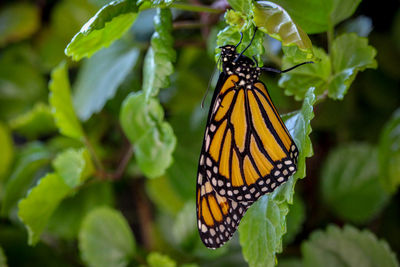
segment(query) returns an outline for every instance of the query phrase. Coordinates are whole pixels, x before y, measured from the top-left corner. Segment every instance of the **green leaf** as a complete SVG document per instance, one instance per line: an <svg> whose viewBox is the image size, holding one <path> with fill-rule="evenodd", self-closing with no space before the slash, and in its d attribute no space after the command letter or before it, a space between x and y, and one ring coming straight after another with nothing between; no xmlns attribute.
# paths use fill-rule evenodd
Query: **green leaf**
<svg viewBox="0 0 400 267"><path fill-rule="evenodd" d="M82 184L88 177L94 173L94 167L92 162L90 156L89 152L84 148L78 150L71 148L61 153L55 158L53 162L53 166L57 173L64 181L69 187L74 188Z"/></svg>
<svg viewBox="0 0 400 267"><path fill-rule="evenodd" d="M0 265L1 267L5 267L9 266L7 264L7 259L3 250L1 246L0 249Z"/></svg>
<svg viewBox="0 0 400 267"><path fill-rule="evenodd" d="M377 63L375 57L377 52L373 47L368 45L368 39L360 37L355 34L344 34L334 39L332 46L332 66L334 74L331 80L328 92L330 97L336 99L342 99L359 71L363 71L367 68L377 68Z"/></svg>
<svg viewBox="0 0 400 267"><path fill-rule="evenodd" d="M149 267L175 267L177 266L175 262L170 258L166 255L163 255L157 252L151 252L147 257L147 262Z"/></svg>
<svg viewBox="0 0 400 267"><path fill-rule="evenodd" d="M24 3L18 3L2 8L0 12L0 23L3 27L0 27L0 47L4 46L11 42L16 42L28 38L38 30L40 26L40 16L38 7L32 4Z"/></svg>
<svg viewBox="0 0 400 267"><path fill-rule="evenodd" d="M248 0L228 0L228 2L231 7L237 11L240 11L241 13L245 13L249 11L251 9L252 5L252 1Z"/></svg>
<svg viewBox="0 0 400 267"><path fill-rule="evenodd" d="M136 5L135 1L125 0L116 0L106 5L97 12L81 29L73 38L65 50L66 55L71 57L75 60L79 60L84 57L89 57L102 48L107 47L113 42L118 39L131 27L137 16L138 7Z"/></svg>
<svg viewBox="0 0 400 267"><path fill-rule="evenodd" d="M5 186L1 212L2 216L10 215L10 213L20 199L24 197L29 188L31 187L35 180L37 172L49 163L51 156L47 149L41 144L37 142L26 145L22 148L21 152L17 157L14 167Z"/></svg>
<svg viewBox="0 0 400 267"><path fill-rule="evenodd" d="M136 247L134 238L127 221L119 211L105 207L100 207L93 210L87 215L82 223L79 235L79 248L82 258L87 265L92 266L127 266L133 255L135 253Z"/></svg>
<svg viewBox="0 0 400 267"><path fill-rule="evenodd" d="M12 137L8 128L7 126L0 122L0 146L1 150L0 157L0 181L2 181L4 177L7 173L13 160L14 154L14 147Z"/></svg>
<svg viewBox="0 0 400 267"><path fill-rule="evenodd" d="M379 180L377 152L375 148L367 144L359 144L343 145L338 147L329 154L322 168L321 179L321 191L324 200L337 215L349 221L357 223L363 223L368 221L379 213L388 199L388 195L383 189Z"/></svg>
<svg viewBox="0 0 400 267"><path fill-rule="evenodd" d="M330 225L325 232L319 231L312 233L310 239L302 244L303 264L304 267L324 266L328 267L345 266L351 267L366 266L375 266L398 267L399 264L394 253L384 240L378 240L374 234L366 230L361 231L349 225L341 229L334 225Z"/></svg>
<svg viewBox="0 0 400 267"><path fill-rule="evenodd" d="M48 135L56 131L56 127L50 107L47 105L39 102L35 104L33 108L27 112L9 121L10 128L14 131L23 136L29 139L37 139L38 137Z"/></svg>
<svg viewBox="0 0 400 267"><path fill-rule="evenodd" d="M299 25L308 33L320 33L326 31L331 27L333 28L334 26L352 15L356 9L361 0L328 0L324 1L314 0L299 0L295 1L287 0L272 0L272 1L283 7L291 16L294 20Z"/></svg>
<svg viewBox="0 0 400 267"><path fill-rule="evenodd" d="M156 16L154 18L155 31L151 39L151 46L147 52L144 63L143 76L143 85L142 89L145 93L147 99L152 96L156 96L161 88L165 88L170 85L169 76L174 72L173 63L176 58L176 53L173 47L173 38L171 34L172 28L172 15L170 10L158 8Z"/></svg>
<svg viewBox="0 0 400 267"><path fill-rule="evenodd" d="M285 235L283 236L283 240L284 244L289 244L295 239L296 235L300 232L302 227L305 220L306 213L305 212L305 206L304 202L301 198L294 194L293 205L290 206L290 210L288 214L286 219L287 223L287 231Z"/></svg>
<svg viewBox="0 0 400 267"><path fill-rule="evenodd" d="M285 232L285 218L288 212L288 205L285 203L279 204L267 196L263 196L256 202L255 202L247 212L239 227L240 237L240 242L242 246L242 252L245 259L251 267L262 266L275 266L276 259L275 256L276 252L280 252L282 249L282 237Z"/></svg>
<svg viewBox="0 0 400 267"><path fill-rule="evenodd" d="M296 143L300 152L298 162L298 170L294 176L286 184L281 186L272 194L263 196L255 203L250 207L239 226L240 240L243 256L250 266L275 266L276 262L276 253L281 252L282 248L282 237L286 231L286 216L289 211L289 203L293 202L294 187L296 180L305 177L305 158L312 156L312 147L309 135L311 132L310 120L314 117L313 110L313 105L315 102L314 88L310 88L306 95L303 105L300 111L293 114L287 118L285 123L289 131Z"/></svg>
<svg viewBox="0 0 400 267"><path fill-rule="evenodd" d="M54 173L49 173L39 181L38 185L33 188L26 197L20 201L18 205L19 209L18 216L25 225L28 231L29 237L28 243L31 245L35 245L39 241L41 234L45 228L50 217L59 204L68 194L72 190L69 186L65 184L62 178L58 175Z"/></svg>
<svg viewBox="0 0 400 267"><path fill-rule="evenodd" d="M85 61L78 75L76 83L74 85L74 95L73 99L77 114L81 120L86 120L90 118L92 114L100 111L109 99L113 98L118 88L131 71L138 58L139 54L138 49L129 42L125 42L121 40L116 42L108 48L102 50L91 58Z"/></svg>
<svg viewBox="0 0 400 267"><path fill-rule="evenodd" d="M312 64L308 64L295 69L282 75L279 81L279 86L285 88L285 93L288 95L294 95L296 100L300 100L303 99L309 87L315 87L315 93L317 96L323 94L325 90L327 90L332 68L329 57L322 48L315 48L313 49L315 57L321 60ZM298 54L292 51L292 49L283 48L285 54L283 58L283 69L289 68L299 63Z"/></svg>
<svg viewBox="0 0 400 267"><path fill-rule="evenodd" d="M255 25L259 27L260 30L268 34L272 37L281 41L283 46L297 46L301 50L307 52L307 58L311 59L313 56L312 45L310 40L306 33L298 26L294 23L289 14L280 6L268 1L258 1L253 7L254 17L254 21Z"/></svg>
<svg viewBox="0 0 400 267"><path fill-rule="evenodd" d="M50 92L49 97L49 102L52 108L53 115L57 126L62 134L68 137L70 137L78 140L82 140L84 135L82 127L76 115L72 104L70 83L69 82L67 65L63 62L52 71L51 78L49 85Z"/></svg>
<svg viewBox="0 0 400 267"><path fill-rule="evenodd" d="M78 235L81 224L85 216L94 208L102 206L113 206L113 190L110 183L103 182L83 187L76 194L63 200L61 203L52 215L48 223L47 230L51 233L67 240L74 240Z"/></svg>
<svg viewBox="0 0 400 267"><path fill-rule="evenodd" d="M123 102L120 115L120 121L123 129L129 140L134 146L136 159L139 166L143 173L150 178L161 176L172 163L172 153L175 147L176 139L171 126L167 122L163 121L164 113L162 107L156 98L150 98L148 102L143 92L131 93Z"/></svg>
<svg viewBox="0 0 400 267"><path fill-rule="evenodd" d="M400 184L400 109L397 109L394 113L392 117L386 124L382 132L380 137L378 154L380 175L381 181L385 189L390 193L394 193L397 189Z"/></svg>

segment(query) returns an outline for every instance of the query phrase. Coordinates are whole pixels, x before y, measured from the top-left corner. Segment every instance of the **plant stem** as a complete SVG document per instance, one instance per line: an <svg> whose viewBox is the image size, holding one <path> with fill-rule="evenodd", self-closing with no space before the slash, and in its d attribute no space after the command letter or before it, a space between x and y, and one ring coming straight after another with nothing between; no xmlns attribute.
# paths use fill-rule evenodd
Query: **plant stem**
<svg viewBox="0 0 400 267"><path fill-rule="evenodd" d="M207 6L199 5L194 5L183 3L172 3L170 7L173 8L189 11L198 12L216 13L220 13L224 11L223 10L214 8L211 8Z"/></svg>
<svg viewBox="0 0 400 267"><path fill-rule="evenodd" d="M124 154L122 159L115 172L111 176L113 180L117 180L121 178L133 154L133 149L131 145L129 145L129 147L127 150Z"/></svg>
<svg viewBox="0 0 400 267"><path fill-rule="evenodd" d="M96 170L97 169L102 173L104 173L104 167L101 162L101 161L95 151L92 145L87 137L85 135L84 139L84 143L92 157L96 166Z"/></svg>

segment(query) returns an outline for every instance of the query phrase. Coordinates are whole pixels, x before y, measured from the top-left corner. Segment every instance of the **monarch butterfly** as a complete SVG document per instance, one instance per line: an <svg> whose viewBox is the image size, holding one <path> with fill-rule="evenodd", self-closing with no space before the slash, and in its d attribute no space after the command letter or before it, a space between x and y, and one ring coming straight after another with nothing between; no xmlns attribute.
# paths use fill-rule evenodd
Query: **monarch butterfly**
<svg viewBox="0 0 400 267"><path fill-rule="evenodd" d="M297 157L299 152L295 144L272 102L266 87L259 79L261 71L272 71L282 73L309 62L305 62L283 71L276 70L271 68L259 68L257 62L242 54L250 46L254 38L255 32L248 46L240 54L235 50L241 42L242 38L237 45L227 45L220 47L221 51L222 71L219 77L211 102L198 167L196 195L198 228L201 239L206 247L215 249L221 246L231 238L247 209L261 196L274 190L296 172Z"/></svg>

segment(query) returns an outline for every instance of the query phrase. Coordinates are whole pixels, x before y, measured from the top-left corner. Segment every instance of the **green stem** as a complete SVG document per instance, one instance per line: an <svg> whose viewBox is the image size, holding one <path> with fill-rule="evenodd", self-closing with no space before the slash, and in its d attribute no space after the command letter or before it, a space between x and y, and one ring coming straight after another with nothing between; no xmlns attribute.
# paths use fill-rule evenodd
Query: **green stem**
<svg viewBox="0 0 400 267"><path fill-rule="evenodd" d="M331 49L334 37L334 28L331 24L329 25L328 26L327 36L328 46L328 51L329 55L331 53Z"/></svg>
<svg viewBox="0 0 400 267"><path fill-rule="evenodd" d="M173 8L189 11L198 12L216 13L220 13L224 11L220 9L211 8L207 6L198 5L194 5L183 3L172 3L170 7Z"/></svg>

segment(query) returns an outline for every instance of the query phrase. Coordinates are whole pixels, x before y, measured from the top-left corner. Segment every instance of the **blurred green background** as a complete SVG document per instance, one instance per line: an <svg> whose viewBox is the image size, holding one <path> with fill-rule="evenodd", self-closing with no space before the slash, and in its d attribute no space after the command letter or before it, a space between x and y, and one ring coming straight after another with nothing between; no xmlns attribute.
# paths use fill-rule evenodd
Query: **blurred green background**
<svg viewBox="0 0 400 267"><path fill-rule="evenodd" d="M124 111L141 121L140 99L128 99L128 94L141 90L146 66L146 53L154 30L153 21L156 9L141 11L133 25L119 40L88 58L76 61L65 55L65 48L86 22L109 0L40 0L35 1L1 1L0 9L0 266L247 266L237 234L229 244L215 251L207 250L198 237L195 214L195 178L207 112L200 104L215 69L214 53L218 32L225 27L223 12L230 4L226 2L188 1L187 5L200 4L222 10L218 12L193 12L178 7L172 8L172 39L161 39L168 47L169 41L176 52L167 49L158 62L171 80L161 82L158 101L152 102L148 118L142 127L154 127L162 143L160 150L171 152L162 160L166 171L160 171L140 158L154 142L146 140L132 148L130 144L137 137L130 135L123 121ZM283 236L283 250L278 256L278 266L318 266L318 257L327 259L328 266L399 266L395 258L400 254L400 127L400 12L399 1L361 1L353 15L335 26L335 35L352 32L368 39L368 44L376 49L378 67L360 72L342 101L316 95L311 137L314 155L306 160L307 168L306 177L297 183L295 196L287 218L287 234ZM56 86L64 84L65 74L70 78L73 107L81 125L84 137L80 140L62 132L54 117L55 103L68 102L68 95L57 95ZM54 170L75 177L72 191L59 186L53 197L46 200L38 198L34 205L25 201L29 192L39 196L50 191L30 191L42 177ZM279 85L285 85L278 75L268 73L262 77L280 113L284 114L301 108L301 102L295 100L290 89L285 92ZM283 68L281 44L265 35L263 62L269 66ZM323 31L306 30L314 46L328 49L327 34ZM32 216L28 212L41 215L30 227L42 230L30 237L21 218ZM48 100L50 79L54 84L52 104ZM362 265L363 261L356 257L374 255ZM18 210L26 204L25 216ZM285 7L286 1L273 1ZM50 208L41 213L42 205ZM367 253L362 244L372 249ZM335 251L340 246L346 251Z"/></svg>

